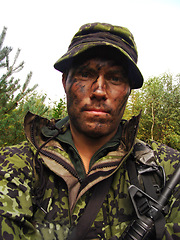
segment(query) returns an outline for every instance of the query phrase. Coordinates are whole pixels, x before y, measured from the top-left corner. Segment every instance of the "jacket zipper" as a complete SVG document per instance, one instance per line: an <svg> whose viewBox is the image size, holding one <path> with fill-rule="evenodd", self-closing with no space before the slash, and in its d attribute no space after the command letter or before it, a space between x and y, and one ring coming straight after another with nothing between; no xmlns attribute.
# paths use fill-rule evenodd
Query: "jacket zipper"
<svg viewBox="0 0 180 240"><path fill-rule="evenodd" d="M70 166L68 166L70 165L64 162L66 161L64 161L60 158L54 154L48 152L42 149L40 151L41 155L42 154L49 158L53 159L54 160L59 164L61 165L67 170L75 177L76 177L81 184L82 180L78 175L74 169ZM31 127L31 138L32 142L34 145L37 150L40 146L38 146L34 138L34 122Z"/></svg>

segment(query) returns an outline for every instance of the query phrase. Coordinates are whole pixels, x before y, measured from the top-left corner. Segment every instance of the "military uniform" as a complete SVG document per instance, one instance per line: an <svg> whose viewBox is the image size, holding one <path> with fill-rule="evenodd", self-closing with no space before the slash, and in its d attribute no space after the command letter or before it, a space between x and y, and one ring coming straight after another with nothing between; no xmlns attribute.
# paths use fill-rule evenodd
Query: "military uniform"
<svg viewBox="0 0 180 240"><path fill-rule="evenodd" d="M35 239L57 239L61 240L66 239L68 233L77 223L91 197L95 185L113 175L112 183L101 207L87 235L86 239L110 239L113 235L119 238L129 223L136 217L128 192L128 188L130 184L126 166L126 162L130 154L133 153L134 144L138 142L136 138L139 117L134 117L129 122L121 121L117 134L111 140L95 153L91 160L90 167L88 174L85 173L80 157L73 143L68 123L68 117L55 123L35 115L28 113L25 119L25 131L28 140L16 146L0 148L0 175L1 179L0 184L0 239ZM166 146L151 141L151 148L148 146L148 150L155 155L155 161L165 169L167 180L172 175L180 159L180 153ZM163 239L180 239L180 219L179 204L180 198L177 186L170 200L170 210L166 217L166 227ZM39 154L36 154L38 148ZM57 129L61 129L60 133Z"/></svg>

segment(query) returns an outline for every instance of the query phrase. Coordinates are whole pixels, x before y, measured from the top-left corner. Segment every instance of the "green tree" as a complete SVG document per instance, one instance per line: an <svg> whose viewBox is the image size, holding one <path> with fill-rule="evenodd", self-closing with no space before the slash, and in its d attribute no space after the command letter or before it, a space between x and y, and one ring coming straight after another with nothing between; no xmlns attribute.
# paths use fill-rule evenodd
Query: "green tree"
<svg viewBox="0 0 180 240"><path fill-rule="evenodd" d="M32 88L28 88L28 86L32 76L32 71L28 74L25 81L23 85L20 84L20 79L15 79L15 74L22 70L24 66L24 62L17 63L20 52L20 49L18 49L15 55L14 60L10 64L10 54L13 48L9 47L3 47L3 43L5 38L7 29L6 30L5 26L0 36L0 66L2 71L2 75L0 78L0 131L1 132L0 139L0 145L2 146L15 144L25 139L23 132L23 120L25 115L27 111L32 111L37 114L44 114L48 112L50 116L50 110L44 103L46 96L41 96L34 92L37 86L35 84Z"/></svg>
<svg viewBox="0 0 180 240"><path fill-rule="evenodd" d="M51 105L46 103L46 98L47 96L43 94L39 94L38 92L34 91L34 92L23 98L23 99L19 104L17 108L17 111L24 115L29 111L35 114L37 114L41 116L49 118L49 119L52 118L52 107L50 106Z"/></svg>
<svg viewBox="0 0 180 240"><path fill-rule="evenodd" d="M3 122L3 128L1 127L0 145L3 146L9 145L13 145L23 141L26 139L24 132L24 117L29 110L35 114L41 115L48 118L52 118L52 110L50 106L49 105L48 107L46 102L45 104L46 96L33 92L33 93L27 96L18 104L17 108L13 109L10 113L5 114L2 120Z"/></svg>
<svg viewBox="0 0 180 240"><path fill-rule="evenodd" d="M20 101L26 96L30 93L33 92L37 85L35 85L31 88L27 88L32 76L32 72L30 72L27 76L25 81L22 87L21 87L20 83L20 79L16 79L14 78L14 74L22 70L24 66L24 62L17 64L17 61L20 53L20 49L18 49L16 53L13 61L11 65L9 60L12 49L11 47L3 47L3 43L6 35L7 28L4 27L4 28L0 36L0 63L1 71L3 67L3 71L4 70L2 75L0 79L0 100L1 98L0 107L0 112L1 116L8 113L17 107L19 101Z"/></svg>
<svg viewBox="0 0 180 240"><path fill-rule="evenodd" d="M180 150L180 74L174 77L170 74L166 73L158 77L149 78L144 84L140 90L133 91L129 101L125 115L125 118L129 118L129 116L135 115L139 113L142 108L142 115L140 123L140 127L138 137L143 140L147 141L150 138L168 145L179 150Z"/></svg>
<svg viewBox="0 0 180 240"><path fill-rule="evenodd" d="M55 105L52 110L52 114L53 118L57 119L61 119L68 115L67 110L66 104L65 100L61 99L58 101L60 102L56 102Z"/></svg>

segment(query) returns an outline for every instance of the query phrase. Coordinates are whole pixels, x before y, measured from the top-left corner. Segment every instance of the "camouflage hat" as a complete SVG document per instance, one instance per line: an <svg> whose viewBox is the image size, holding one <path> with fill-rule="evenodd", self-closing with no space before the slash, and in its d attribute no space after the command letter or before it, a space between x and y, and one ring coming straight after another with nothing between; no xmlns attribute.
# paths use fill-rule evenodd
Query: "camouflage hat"
<svg viewBox="0 0 180 240"><path fill-rule="evenodd" d="M136 89L141 87L143 83L143 77L140 71L137 66L137 61L138 55L136 45L133 36L130 31L126 28L118 26L114 26L106 23L90 23L82 26L79 30L74 36L68 49L67 53L62 56L54 65L55 69L60 70L58 71L64 72L70 67L73 59L88 50L94 47L103 46L113 47L119 54L119 58L122 58L122 55L125 59L125 61L128 66L128 76L130 83L131 89Z"/></svg>

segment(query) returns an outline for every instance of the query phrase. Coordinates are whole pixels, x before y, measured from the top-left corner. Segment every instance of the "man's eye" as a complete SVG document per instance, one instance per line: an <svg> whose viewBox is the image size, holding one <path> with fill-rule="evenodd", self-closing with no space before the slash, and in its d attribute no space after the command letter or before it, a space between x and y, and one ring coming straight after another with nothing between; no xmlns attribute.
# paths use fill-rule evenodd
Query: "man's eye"
<svg viewBox="0 0 180 240"><path fill-rule="evenodd" d="M117 82L121 81L121 78L118 76L112 76L111 79L112 81L116 81Z"/></svg>
<svg viewBox="0 0 180 240"><path fill-rule="evenodd" d="M88 72L81 72L81 74L80 72L81 76L85 78L90 77L90 73Z"/></svg>
<svg viewBox="0 0 180 240"><path fill-rule="evenodd" d="M118 82L116 83L121 82L124 80L122 80L122 76L108 76L108 80L114 82Z"/></svg>
<svg viewBox="0 0 180 240"><path fill-rule="evenodd" d="M85 80L88 79L92 79L96 76L90 71L80 71L80 73L79 71L77 75L81 78Z"/></svg>

